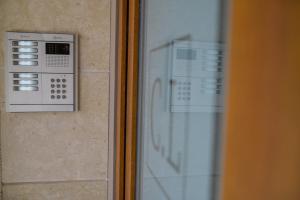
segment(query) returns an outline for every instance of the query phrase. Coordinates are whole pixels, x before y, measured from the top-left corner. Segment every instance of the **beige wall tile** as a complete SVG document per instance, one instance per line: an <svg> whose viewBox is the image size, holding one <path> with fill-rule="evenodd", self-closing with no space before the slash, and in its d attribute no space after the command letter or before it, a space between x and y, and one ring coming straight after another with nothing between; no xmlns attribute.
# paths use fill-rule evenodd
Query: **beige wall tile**
<svg viewBox="0 0 300 200"><path fill-rule="evenodd" d="M0 103L4 102L4 96L5 98L4 93L4 68L1 68L0 66Z"/></svg>
<svg viewBox="0 0 300 200"><path fill-rule="evenodd" d="M107 70L109 65L110 18L110 0L27 0L0 0L0 12L3 16L3 23L1 31L1 39L3 39L2 35L6 31L42 32L78 33L80 37L80 67L86 69L94 69ZM3 52L0 52L0 67L3 63L3 59L1 59Z"/></svg>
<svg viewBox="0 0 300 200"><path fill-rule="evenodd" d="M95 181L91 182L82 181L69 183L21 184L15 184L25 182L73 181L80 180L106 180L107 176L108 134L108 73L81 73L80 78L80 111L75 113L5 113L3 103L1 105L1 154L3 159L2 166L3 177L2 182L14 184L4 185L4 199L41 200L46 199L83 200L106 199L106 181L102 182ZM80 68L86 71L108 71L109 62L110 24L110 0L0 0L0 102L3 102L4 55L3 49L4 35L5 31L43 32L78 33L80 37Z"/></svg>
<svg viewBox="0 0 300 200"><path fill-rule="evenodd" d="M58 183L36 184L31 184L3 185L3 200L107 200L107 183L104 181L96 181L94 182L80 182Z"/></svg>
<svg viewBox="0 0 300 200"><path fill-rule="evenodd" d="M4 183L23 182L33 182L75 180L89 180L106 179L107 174L108 134L108 73L82 73L80 76L80 112L22 113L6 113L2 112L2 128L1 135L3 174L2 180Z"/></svg>
<svg viewBox="0 0 300 200"><path fill-rule="evenodd" d="M4 44L3 46L4 33L1 31L4 29L1 29L1 24L0 27L0 32L1 30L0 35L0 68L4 68ZM0 19L0 23L2 23L1 21Z"/></svg>
<svg viewBox="0 0 300 200"><path fill-rule="evenodd" d="M2 200L2 158L0 154L0 164L1 162L0 167L0 181L1 179L0 188L1 188L0 195L0 200ZM3 111L4 103L0 103L0 131L1 133L1 128L2 126L1 127L2 122L1 117L1 112ZM0 152L1 154L1 150L2 150L0 145ZM0 143L1 145L1 141L0 139Z"/></svg>
<svg viewBox="0 0 300 200"><path fill-rule="evenodd" d="M3 43L4 35L4 11L2 5L3 1L0 1L0 68L4 66L4 51L3 53L4 47Z"/></svg>

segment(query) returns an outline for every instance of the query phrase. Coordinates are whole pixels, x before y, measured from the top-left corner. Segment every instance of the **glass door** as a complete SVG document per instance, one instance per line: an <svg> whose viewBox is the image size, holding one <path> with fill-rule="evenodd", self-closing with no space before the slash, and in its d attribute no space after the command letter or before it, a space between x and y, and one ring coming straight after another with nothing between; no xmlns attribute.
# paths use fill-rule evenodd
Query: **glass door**
<svg viewBox="0 0 300 200"><path fill-rule="evenodd" d="M221 174L220 150L222 146L222 118L224 111L223 101L224 93L226 42L226 23L228 2L224 0L142 0L141 5L140 53L139 78L138 157L138 169L136 199L143 200L213 200L218 198L219 181Z"/></svg>

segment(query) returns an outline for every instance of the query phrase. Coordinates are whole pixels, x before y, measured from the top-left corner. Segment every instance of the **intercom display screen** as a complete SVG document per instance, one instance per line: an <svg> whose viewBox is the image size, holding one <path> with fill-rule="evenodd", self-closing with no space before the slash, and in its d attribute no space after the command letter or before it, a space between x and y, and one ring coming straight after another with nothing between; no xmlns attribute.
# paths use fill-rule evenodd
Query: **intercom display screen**
<svg viewBox="0 0 300 200"><path fill-rule="evenodd" d="M46 54L50 54L63 55L69 55L70 53L70 44L66 43L46 43Z"/></svg>

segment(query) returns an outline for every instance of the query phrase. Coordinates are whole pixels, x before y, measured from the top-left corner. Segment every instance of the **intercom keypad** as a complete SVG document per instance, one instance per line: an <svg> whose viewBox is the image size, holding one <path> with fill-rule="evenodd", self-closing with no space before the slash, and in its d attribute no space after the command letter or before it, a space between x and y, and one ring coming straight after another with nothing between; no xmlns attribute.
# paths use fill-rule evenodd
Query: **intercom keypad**
<svg viewBox="0 0 300 200"><path fill-rule="evenodd" d="M58 74L54 75L46 75L44 78L44 82L46 82L49 84L44 85L44 90L48 92L48 97L49 98L45 99L45 103L51 103L68 104L72 104L73 102L73 86L74 82L72 74Z"/></svg>
<svg viewBox="0 0 300 200"><path fill-rule="evenodd" d="M51 99L67 99L67 88L68 90L67 84L68 86L67 79L65 78L61 78L63 79L57 78L58 79L51 78L50 83L51 81L51 89L50 91L51 95Z"/></svg>
<svg viewBox="0 0 300 200"><path fill-rule="evenodd" d="M175 90L177 93L175 95L178 101L185 102L190 101L191 99L191 82L189 81L179 81L174 84L176 84L175 86Z"/></svg>

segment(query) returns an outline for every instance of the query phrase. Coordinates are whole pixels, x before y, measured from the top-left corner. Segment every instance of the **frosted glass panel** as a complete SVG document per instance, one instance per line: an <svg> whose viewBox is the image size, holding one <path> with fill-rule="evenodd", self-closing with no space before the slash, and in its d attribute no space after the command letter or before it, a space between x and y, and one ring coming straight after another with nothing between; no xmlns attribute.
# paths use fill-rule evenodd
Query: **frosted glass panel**
<svg viewBox="0 0 300 200"><path fill-rule="evenodd" d="M219 180L221 175L220 152L222 137L222 117L224 113L224 107L223 103L224 93L226 43L225 39L226 13L227 2L223 0L145 0L141 2L142 25L141 32L139 97L138 158L137 199L142 200L213 200L218 199Z"/></svg>

